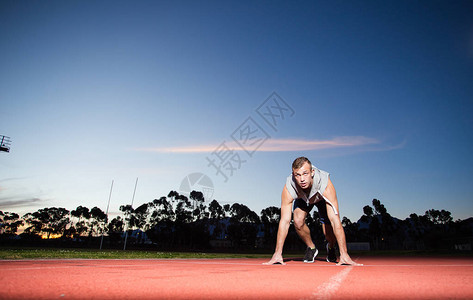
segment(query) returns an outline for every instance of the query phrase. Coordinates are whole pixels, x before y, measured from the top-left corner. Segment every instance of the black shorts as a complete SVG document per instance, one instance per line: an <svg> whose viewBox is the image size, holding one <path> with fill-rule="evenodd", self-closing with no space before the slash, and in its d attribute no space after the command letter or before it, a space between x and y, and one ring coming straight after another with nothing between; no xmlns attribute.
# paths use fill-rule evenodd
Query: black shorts
<svg viewBox="0 0 473 300"><path fill-rule="evenodd" d="M314 206L317 206L318 211L319 215L320 221L323 225L327 221L328 221L327 209L326 208L326 203L323 199L313 204L311 204L307 205L306 201L301 198L298 198L294 200L293 205L293 211L297 208L299 208L304 211L308 213L311 211Z"/></svg>

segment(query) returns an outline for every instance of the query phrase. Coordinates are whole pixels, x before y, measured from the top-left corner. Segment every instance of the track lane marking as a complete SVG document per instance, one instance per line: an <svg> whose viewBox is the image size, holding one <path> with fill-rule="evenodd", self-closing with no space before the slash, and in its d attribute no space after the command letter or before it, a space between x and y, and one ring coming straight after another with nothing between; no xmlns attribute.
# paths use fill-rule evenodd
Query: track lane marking
<svg viewBox="0 0 473 300"><path fill-rule="evenodd" d="M321 285L317 286L317 290L313 292L311 296L306 299L330 299L337 291L345 279L353 268L353 266L349 266L347 267L343 267L343 270L342 270L333 276L327 281Z"/></svg>

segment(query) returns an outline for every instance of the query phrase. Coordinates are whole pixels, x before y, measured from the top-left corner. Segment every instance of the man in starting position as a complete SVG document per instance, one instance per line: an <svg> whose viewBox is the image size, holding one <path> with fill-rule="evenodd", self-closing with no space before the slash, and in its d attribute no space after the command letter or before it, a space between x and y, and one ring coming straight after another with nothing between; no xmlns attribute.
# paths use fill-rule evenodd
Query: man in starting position
<svg viewBox="0 0 473 300"><path fill-rule="evenodd" d="M348 255L344 230L340 221L338 203L335 189L329 177L329 173L318 169L305 157L299 157L292 163L292 174L287 178L286 183L283 189L281 199L281 216L278 229L276 247L275 251L270 261L266 263L268 265L277 263L284 264L282 253L285 240L287 236L292 214L296 231L307 247L304 259L304 262L313 263L318 252L311 238L309 229L305 222L306 217L315 204L317 206L327 244L327 262L337 262L335 250L335 244L338 243L340 254L338 265L361 265L354 262Z"/></svg>

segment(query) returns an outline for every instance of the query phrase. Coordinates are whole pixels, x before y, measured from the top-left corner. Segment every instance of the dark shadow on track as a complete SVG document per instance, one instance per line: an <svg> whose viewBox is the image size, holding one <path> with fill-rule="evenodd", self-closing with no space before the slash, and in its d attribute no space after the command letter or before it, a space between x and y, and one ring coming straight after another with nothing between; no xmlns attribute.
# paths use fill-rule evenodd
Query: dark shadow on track
<svg viewBox="0 0 473 300"><path fill-rule="evenodd" d="M287 262L293 261L298 262L303 262L303 258L301 257L298 257L294 258L285 258L282 260L286 263ZM317 257L313 260L318 261L326 262L327 261L323 258L317 258Z"/></svg>

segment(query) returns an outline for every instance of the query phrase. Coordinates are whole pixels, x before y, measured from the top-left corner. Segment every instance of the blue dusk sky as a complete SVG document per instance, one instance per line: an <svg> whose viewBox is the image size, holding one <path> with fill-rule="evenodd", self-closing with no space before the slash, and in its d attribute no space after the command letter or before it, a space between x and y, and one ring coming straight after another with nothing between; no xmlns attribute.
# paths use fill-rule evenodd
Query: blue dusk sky
<svg viewBox="0 0 473 300"><path fill-rule="evenodd" d="M328 171L337 191L341 214L356 222L363 213L362 208L377 197L392 215L404 219L412 213L423 214L430 209L449 210L455 220L473 216L473 1L80 1L7 1L0 2L0 134L11 137L11 151L0 153L0 210L22 214L53 206L71 210L80 205L106 210L112 179L113 187L110 205L110 217L120 215L119 206L131 203L136 177L138 182L133 206L164 196L172 190L181 191L206 187L206 196L223 204L242 203L259 214L263 208L280 205L280 195L293 160L299 156L307 156L318 168Z"/></svg>

